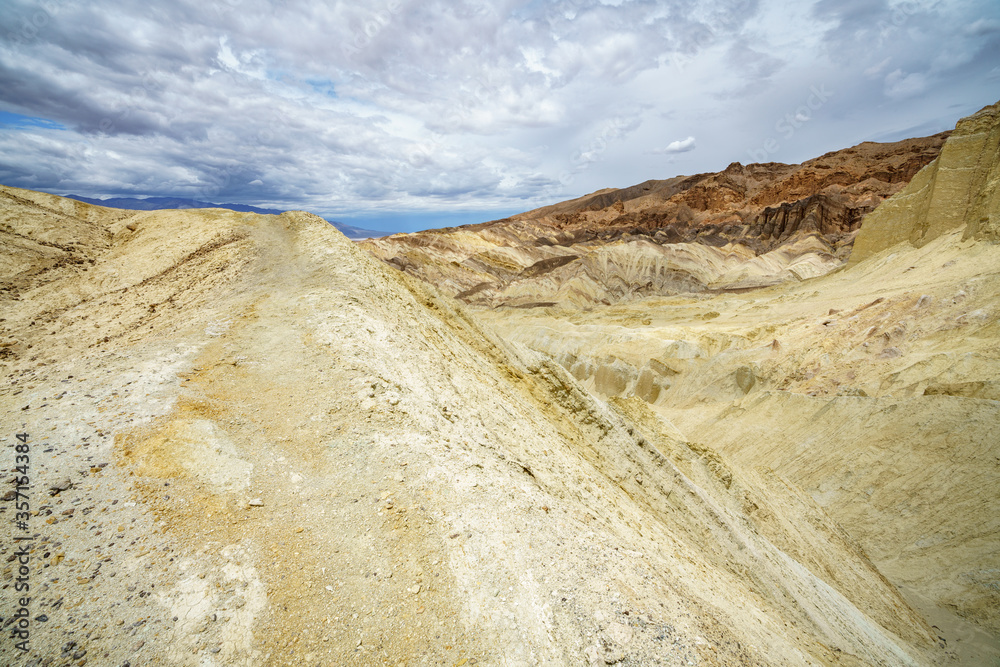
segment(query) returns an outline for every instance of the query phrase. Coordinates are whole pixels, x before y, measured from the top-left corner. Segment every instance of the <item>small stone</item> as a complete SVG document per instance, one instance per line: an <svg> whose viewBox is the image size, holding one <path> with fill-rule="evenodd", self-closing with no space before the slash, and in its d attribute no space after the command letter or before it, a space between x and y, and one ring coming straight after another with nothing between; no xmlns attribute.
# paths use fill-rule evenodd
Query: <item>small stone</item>
<svg viewBox="0 0 1000 667"><path fill-rule="evenodd" d="M741 366L736 371L736 382L738 386L744 393L748 393L752 389L756 382L756 376L752 368L748 366Z"/></svg>
<svg viewBox="0 0 1000 667"><path fill-rule="evenodd" d="M259 498L255 498L249 501L249 506L252 507L261 507L264 505L263 501Z"/></svg>
<svg viewBox="0 0 1000 667"><path fill-rule="evenodd" d="M68 478L65 478L49 486L49 493L52 497L56 495L63 491L70 489L73 485L72 481Z"/></svg>

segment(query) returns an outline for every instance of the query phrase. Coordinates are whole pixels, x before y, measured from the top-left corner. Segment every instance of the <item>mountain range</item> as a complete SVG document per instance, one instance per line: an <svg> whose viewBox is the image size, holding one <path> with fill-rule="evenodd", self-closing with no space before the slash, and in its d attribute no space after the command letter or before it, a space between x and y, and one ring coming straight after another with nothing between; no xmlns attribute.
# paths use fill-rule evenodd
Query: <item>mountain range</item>
<svg viewBox="0 0 1000 667"><path fill-rule="evenodd" d="M868 142L795 165L775 163L743 165L735 162L722 172L649 181L623 189L608 189L505 219L476 225L389 236L363 242L365 248L383 260L470 304L522 307L558 304L575 307L674 293L748 289L818 277L843 265L865 216L898 191L938 155L949 133L932 136L885 144Z"/></svg>

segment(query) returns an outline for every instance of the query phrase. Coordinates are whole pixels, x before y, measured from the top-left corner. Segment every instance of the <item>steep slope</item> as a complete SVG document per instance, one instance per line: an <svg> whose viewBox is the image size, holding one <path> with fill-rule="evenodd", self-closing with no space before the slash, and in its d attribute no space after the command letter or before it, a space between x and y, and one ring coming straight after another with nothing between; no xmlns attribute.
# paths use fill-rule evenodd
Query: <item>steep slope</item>
<svg viewBox="0 0 1000 667"><path fill-rule="evenodd" d="M0 401L9 433L24 432L31 446L28 498L35 513L19 527L11 494L5 496L3 627L7 633L16 621L14 537L30 537L30 655L21 655L10 640L0 644L5 663L222 665L527 664L919 665L947 661L934 632L814 501L768 471L735 470L712 448L683 439L637 401L599 402L556 364L512 349L451 301L364 254L321 219L300 212L268 217L217 210L121 213L7 187L3 192L4 251L10 258L1 297L5 382Z"/></svg>
<svg viewBox="0 0 1000 667"><path fill-rule="evenodd" d="M903 242L919 247L955 229L965 228L967 237L985 238L995 242L1000 240L1000 184L1000 126L998 105L986 108L958 123L953 139L946 144L939 157L869 221L860 235L849 263L854 265L883 250Z"/></svg>
<svg viewBox="0 0 1000 667"><path fill-rule="evenodd" d="M915 177L909 186L866 219L847 269L802 283L737 294L649 299L583 313L502 309L480 312L504 337L554 358L597 396L642 398L693 442L707 443L742 471L766 467L807 493L863 548L876 566L942 633L961 664L992 664L1000 659L1000 457L1000 252L994 230L999 215L997 141L1000 136L1000 103L960 122L936 161Z"/></svg>
<svg viewBox="0 0 1000 667"><path fill-rule="evenodd" d="M490 223L387 237L362 244L374 255L466 302L490 306L558 304L581 306L615 302L633 297L719 290L734 290L802 280L826 273L844 264L862 219L889 196L899 191L918 171L936 157L948 133L890 144L865 143L816 158L800 165L734 163L722 172L647 182L621 190L608 190Z"/></svg>

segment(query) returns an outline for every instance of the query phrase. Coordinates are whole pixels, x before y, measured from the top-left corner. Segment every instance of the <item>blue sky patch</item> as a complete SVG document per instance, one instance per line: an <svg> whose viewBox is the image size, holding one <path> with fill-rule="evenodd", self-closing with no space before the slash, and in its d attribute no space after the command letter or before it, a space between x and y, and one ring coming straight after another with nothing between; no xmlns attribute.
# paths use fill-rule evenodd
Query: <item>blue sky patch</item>
<svg viewBox="0 0 1000 667"><path fill-rule="evenodd" d="M62 124L43 118L24 115L0 110L0 125L22 128L29 127L37 127L47 129L66 130L67 128Z"/></svg>

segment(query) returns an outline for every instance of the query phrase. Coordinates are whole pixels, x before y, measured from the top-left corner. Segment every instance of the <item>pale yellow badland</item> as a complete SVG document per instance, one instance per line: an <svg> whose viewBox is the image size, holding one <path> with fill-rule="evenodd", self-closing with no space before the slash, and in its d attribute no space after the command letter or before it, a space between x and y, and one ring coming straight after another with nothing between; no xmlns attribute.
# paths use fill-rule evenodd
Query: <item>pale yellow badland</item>
<svg viewBox="0 0 1000 667"><path fill-rule="evenodd" d="M31 446L30 653L23 655L8 636L15 608L14 501L4 501L2 661L6 664L179 665L912 665L997 664L1000 621L1000 118L1000 104L962 121L933 162L865 219L846 266L821 276L748 291L635 299L593 310L472 310L365 253L320 219L301 212L263 217L220 210L117 212L31 191L3 188L0 227L4 444L27 432ZM14 468L14 449L6 447L4 468Z"/></svg>

